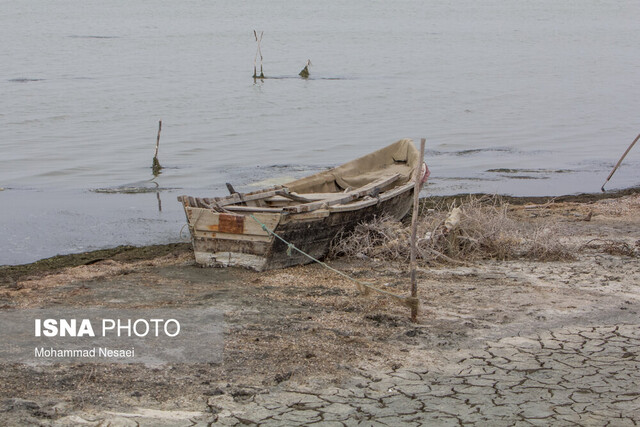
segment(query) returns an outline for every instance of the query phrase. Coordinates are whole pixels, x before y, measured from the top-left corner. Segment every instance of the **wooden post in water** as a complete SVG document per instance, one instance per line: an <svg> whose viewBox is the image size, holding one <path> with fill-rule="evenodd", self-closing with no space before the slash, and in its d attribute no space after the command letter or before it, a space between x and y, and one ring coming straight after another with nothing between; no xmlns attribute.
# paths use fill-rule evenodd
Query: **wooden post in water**
<svg viewBox="0 0 640 427"><path fill-rule="evenodd" d="M254 36L257 44L257 48L256 53L254 59L254 71L253 78L255 79L260 78L264 78L263 67L263 57L261 51L261 46L260 46L263 36L264 32L262 31L259 36L256 30L254 30ZM257 61L258 55L260 58L260 75L257 74Z"/></svg>
<svg viewBox="0 0 640 427"><path fill-rule="evenodd" d="M159 146L160 136L162 124L162 122L160 119L155 150L155 154L153 159L152 168L153 173L156 177L159 174L162 167L159 162L158 158Z"/></svg>
<svg viewBox="0 0 640 427"><path fill-rule="evenodd" d="M422 169L424 162L424 152L426 141L423 137L420 144L420 160L417 167L415 175L414 197L412 214L411 235L410 269L411 285L411 298L416 301L411 308L411 321L415 323L417 320L418 310L417 293L416 270L416 240L418 220L419 196L422 184Z"/></svg>
<svg viewBox="0 0 640 427"><path fill-rule="evenodd" d="M310 74L309 71L309 67L312 65L310 60L308 60L304 68L300 71L299 76L306 79L308 78Z"/></svg>

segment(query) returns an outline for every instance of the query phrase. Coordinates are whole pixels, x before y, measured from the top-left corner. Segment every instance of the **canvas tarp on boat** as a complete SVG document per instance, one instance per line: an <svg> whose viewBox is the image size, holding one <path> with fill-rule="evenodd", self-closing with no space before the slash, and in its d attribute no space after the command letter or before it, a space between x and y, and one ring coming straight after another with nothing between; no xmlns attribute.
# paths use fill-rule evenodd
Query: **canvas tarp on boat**
<svg viewBox="0 0 640 427"><path fill-rule="evenodd" d="M419 161L419 154L411 139L402 139L391 145L330 170L284 184L289 190L300 194L309 193L330 193L341 192L345 190L359 188L377 179L382 175L400 174L399 182L405 183L410 180Z"/></svg>

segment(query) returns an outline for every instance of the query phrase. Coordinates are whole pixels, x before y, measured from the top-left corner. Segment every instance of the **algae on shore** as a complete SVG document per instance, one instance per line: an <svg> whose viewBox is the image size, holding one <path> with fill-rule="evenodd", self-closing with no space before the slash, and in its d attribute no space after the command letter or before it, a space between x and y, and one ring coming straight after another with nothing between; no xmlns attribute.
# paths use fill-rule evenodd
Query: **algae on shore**
<svg viewBox="0 0 640 427"><path fill-rule="evenodd" d="M60 255L40 260L33 263L18 265L0 266L0 284L15 281L25 276L53 272L65 268L91 264L106 260L113 260L125 262L130 262L140 260L157 258L172 253L180 254L191 250L189 243L172 243L163 245L151 245L139 247L125 245L112 248L74 254Z"/></svg>

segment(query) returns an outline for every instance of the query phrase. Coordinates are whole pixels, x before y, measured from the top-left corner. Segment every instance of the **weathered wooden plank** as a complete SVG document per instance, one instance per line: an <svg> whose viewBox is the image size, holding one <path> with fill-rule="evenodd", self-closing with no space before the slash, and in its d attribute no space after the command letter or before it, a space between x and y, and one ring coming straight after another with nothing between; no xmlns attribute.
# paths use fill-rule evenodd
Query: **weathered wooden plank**
<svg viewBox="0 0 640 427"><path fill-rule="evenodd" d="M268 230L274 230L277 226L280 221L282 215L279 213L253 213L254 217L267 226ZM262 229L261 225L247 215L245 223L245 234L258 235L270 235Z"/></svg>
<svg viewBox="0 0 640 427"><path fill-rule="evenodd" d="M370 206L384 202L398 196L403 193L409 191L413 188L414 184L410 183L379 194L377 198L371 198L342 205L332 206L329 209L331 213L344 212L361 209Z"/></svg>
<svg viewBox="0 0 640 427"><path fill-rule="evenodd" d="M305 213L286 215L283 216L280 222L281 224L292 222L301 222L313 220L317 220L325 218L330 215L330 211L325 209L321 210L316 210L311 212Z"/></svg>
<svg viewBox="0 0 640 427"><path fill-rule="evenodd" d="M271 208L261 207L241 206L237 206L233 205L231 206L225 206L224 209L228 211L247 212L257 212L282 213L284 208Z"/></svg>
<svg viewBox="0 0 640 427"><path fill-rule="evenodd" d="M317 201L333 199L339 198L345 195L342 193L311 193L300 195L296 193L287 193L287 194L295 197L285 197L281 195L278 195L264 199L264 201L277 206L290 206L292 201L297 201L300 203L309 203Z"/></svg>
<svg viewBox="0 0 640 427"><path fill-rule="evenodd" d="M246 240L214 239L206 237L194 237L193 240L194 246L194 250L213 253L222 251L223 252L237 252L254 254L259 255L264 255L272 247L273 239L260 241L252 240Z"/></svg>
<svg viewBox="0 0 640 427"><path fill-rule="evenodd" d="M275 195L277 196L274 196L264 199L265 202L272 203L279 203L283 202L286 203L290 203L292 199L288 198L279 195Z"/></svg>
<svg viewBox="0 0 640 427"><path fill-rule="evenodd" d="M244 233L244 224L245 218L241 215L237 215L214 212L208 209L200 208L188 208L187 215L191 226L198 230L202 230L242 234Z"/></svg>
<svg viewBox="0 0 640 427"><path fill-rule="evenodd" d="M400 178L401 174L394 174L394 175L383 177L355 190L343 194L339 197L321 201L293 206L282 207L285 212L295 212L297 213L308 212L338 204L348 203L366 195L372 195L379 192L384 187L396 181Z"/></svg>
<svg viewBox="0 0 640 427"><path fill-rule="evenodd" d="M277 186L272 188L255 192L247 193L236 193L232 195L221 198L201 198L206 204L221 207L245 202L258 200L273 196L284 187L281 186Z"/></svg>
<svg viewBox="0 0 640 427"><path fill-rule="evenodd" d="M312 201L316 201L332 199L343 197L342 196L347 193L304 193L301 195ZM293 194L298 194L296 193L290 193Z"/></svg>
<svg viewBox="0 0 640 427"><path fill-rule="evenodd" d="M223 233L227 233L231 235L242 235L265 236L270 235L257 222L247 215L236 215L214 212L208 209L187 207L186 209L190 227L196 231ZM275 228L280 220L280 214L266 213L253 213L254 216L271 230Z"/></svg>
<svg viewBox="0 0 640 427"><path fill-rule="evenodd" d="M222 267L237 266L247 268L258 271L262 271L267 261L265 257L256 255L231 251L210 253L212 252L198 251L194 251L196 262L201 265L211 267Z"/></svg>
<svg viewBox="0 0 640 427"><path fill-rule="evenodd" d="M273 238L269 235L256 235L234 234L218 232L199 230L195 230L195 237L198 238L212 239L225 240L246 241L261 242L270 242Z"/></svg>
<svg viewBox="0 0 640 427"><path fill-rule="evenodd" d="M218 218L218 231L226 233L239 234L243 234L245 231L245 217L241 215L237 215L221 213Z"/></svg>
<svg viewBox="0 0 640 427"><path fill-rule="evenodd" d="M275 193L279 196L287 198L297 202L306 203L314 201L306 197L301 196L295 193L290 193L288 190L284 189L279 191Z"/></svg>
<svg viewBox="0 0 640 427"><path fill-rule="evenodd" d="M201 230L218 231L218 220L219 214L208 209L186 206L185 209L189 225L192 230Z"/></svg>
<svg viewBox="0 0 640 427"><path fill-rule="evenodd" d="M409 182L409 183L399 186L379 194L378 197L381 201L385 201L395 197L413 188L414 184L413 182Z"/></svg>
<svg viewBox="0 0 640 427"><path fill-rule="evenodd" d="M365 207L371 206L375 205L379 203L379 199L375 198L366 198L366 199L353 202L352 203L337 205L329 207L329 211L332 213L337 212L344 212L361 209Z"/></svg>

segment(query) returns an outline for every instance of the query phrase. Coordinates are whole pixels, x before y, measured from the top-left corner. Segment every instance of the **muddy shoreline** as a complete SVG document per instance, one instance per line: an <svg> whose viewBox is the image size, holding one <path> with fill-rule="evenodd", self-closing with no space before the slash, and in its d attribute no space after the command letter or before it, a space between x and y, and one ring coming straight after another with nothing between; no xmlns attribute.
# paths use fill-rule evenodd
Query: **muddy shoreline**
<svg viewBox="0 0 640 427"><path fill-rule="evenodd" d="M191 250L191 243L171 243L162 245L132 246L128 245L74 254L60 255L25 264L0 266L0 283L17 280L26 275L35 274L54 271L58 269L83 265L88 265L108 259L119 261L136 261L155 258L169 254L182 254ZM527 196L498 196L503 202L516 206L532 204L543 205L553 202L561 203L566 202L583 204L592 203L602 200L615 199L635 194L640 193L640 186L610 192L594 193L584 193L572 195L531 197ZM420 207L428 209L443 205L447 206L453 203L459 203L471 196L478 198L493 198L494 195L482 193L473 194L469 193L447 196L431 196L420 199Z"/></svg>
<svg viewBox="0 0 640 427"><path fill-rule="evenodd" d="M224 356L219 364L171 364L153 368L141 364L67 363L39 366L0 362L0 419L4 424L57 426L78 425L304 425L512 425L516 424L573 425L633 425L640 422L640 397L635 391L640 385L640 194L635 189L622 192L554 198L508 198L509 213L516 221L557 225L557 238L574 248L571 259L556 261L477 259L462 263L421 263L418 273L420 308L419 323L410 323L407 308L379 295L362 296L351 283L315 264L261 273L237 269L206 269L195 266L188 243L137 248L126 247L47 259L29 265L0 268L0 308L18 310L43 307L177 308L213 306L225 313ZM409 276L406 263L381 260L339 258L329 262L334 267L396 293L407 293ZM423 202L451 203L451 198Z"/></svg>
<svg viewBox="0 0 640 427"><path fill-rule="evenodd" d="M540 205L552 202L591 203L602 200L619 198L639 193L640 187L633 187L609 192L583 193L558 196L517 196L501 195L497 196L504 202L514 205L541 204ZM491 194L481 193L462 193L457 195L445 196L432 196L421 199L421 204L430 208L444 202L448 204L454 201L459 201L471 196L479 198L486 197L495 197Z"/></svg>

